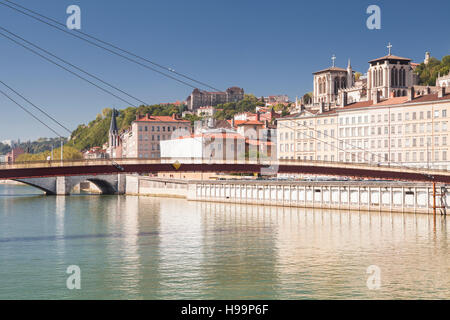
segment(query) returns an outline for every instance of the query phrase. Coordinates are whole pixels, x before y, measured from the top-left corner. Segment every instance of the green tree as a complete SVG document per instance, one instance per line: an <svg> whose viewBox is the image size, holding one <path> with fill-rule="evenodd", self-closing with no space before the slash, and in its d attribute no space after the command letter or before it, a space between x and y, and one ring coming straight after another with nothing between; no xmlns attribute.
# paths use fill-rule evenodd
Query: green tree
<svg viewBox="0 0 450 320"><path fill-rule="evenodd" d="M420 65L416 67L415 71L419 76L419 84L432 86L436 85L436 80L439 74L444 75L449 73L450 69L450 55L448 55L443 57L441 61L433 57L429 60L428 64L421 63Z"/></svg>

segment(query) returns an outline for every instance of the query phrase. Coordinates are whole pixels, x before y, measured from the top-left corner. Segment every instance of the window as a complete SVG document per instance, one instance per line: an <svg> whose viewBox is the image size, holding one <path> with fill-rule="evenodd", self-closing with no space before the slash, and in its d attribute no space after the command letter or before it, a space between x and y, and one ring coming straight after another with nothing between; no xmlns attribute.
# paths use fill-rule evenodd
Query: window
<svg viewBox="0 0 450 320"><path fill-rule="evenodd" d="M447 112L446 111L448 110L444 109L442 111L442 116L444 119L447 115Z"/></svg>
<svg viewBox="0 0 450 320"><path fill-rule="evenodd" d="M406 113L405 114L405 120L409 120L409 112L408 112Z"/></svg>
<svg viewBox="0 0 450 320"><path fill-rule="evenodd" d="M424 114L422 110L420 113L420 119L424 119Z"/></svg>
<svg viewBox="0 0 450 320"><path fill-rule="evenodd" d="M434 118L438 118L439 116L439 110L435 110L434 113Z"/></svg>
<svg viewBox="0 0 450 320"><path fill-rule="evenodd" d="M416 120L416 112L413 112L412 115L412 120Z"/></svg>

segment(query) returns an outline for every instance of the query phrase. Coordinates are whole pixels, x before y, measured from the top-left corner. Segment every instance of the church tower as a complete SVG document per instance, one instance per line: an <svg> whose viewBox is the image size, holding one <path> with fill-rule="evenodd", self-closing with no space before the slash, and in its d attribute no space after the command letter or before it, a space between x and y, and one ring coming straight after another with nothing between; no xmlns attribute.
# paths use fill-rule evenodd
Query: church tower
<svg viewBox="0 0 450 320"><path fill-rule="evenodd" d="M411 59L396 56L391 54L392 45L390 43L387 47L389 51L388 55L369 61L370 66L367 74L368 76L367 82L368 94L368 98L369 100L376 95L385 99L389 98L392 92L396 96L407 96L407 89L412 87L414 85L413 80L413 70L411 64Z"/></svg>
<svg viewBox="0 0 450 320"><path fill-rule="evenodd" d="M341 68L335 66L335 60L336 58L333 54L332 61L332 66L323 70L318 71L313 73L314 77L313 92L313 104L321 104L328 105L336 104L338 100L338 93L340 89L344 89L348 87L348 70Z"/></svg>
<svg viewBox="0 0 450 320"><path fill-rule="evenodd" d="M347 88L350 88L354 86L354 82L353 71L351 66L351 62L349 58L348 62L347 71Z"/></svg>

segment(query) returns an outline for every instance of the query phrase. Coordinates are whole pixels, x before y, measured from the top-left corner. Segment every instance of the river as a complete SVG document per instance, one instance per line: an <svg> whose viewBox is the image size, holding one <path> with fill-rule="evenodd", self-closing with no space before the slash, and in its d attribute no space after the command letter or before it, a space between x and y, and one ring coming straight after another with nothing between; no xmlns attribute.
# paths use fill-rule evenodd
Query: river
<svg viewBox="0 0 450 320"><path fill-rule="evenodd" d="M438 216L435 221L431 215L356 212L195 202L179 199L127 196L74 195L66 197L46 197L31 187L11 185L0 185L0 299L427 299L450 299L449 225L444 217ZM71 290L66 286L68 266L79 266L81 288Z"/></svg>

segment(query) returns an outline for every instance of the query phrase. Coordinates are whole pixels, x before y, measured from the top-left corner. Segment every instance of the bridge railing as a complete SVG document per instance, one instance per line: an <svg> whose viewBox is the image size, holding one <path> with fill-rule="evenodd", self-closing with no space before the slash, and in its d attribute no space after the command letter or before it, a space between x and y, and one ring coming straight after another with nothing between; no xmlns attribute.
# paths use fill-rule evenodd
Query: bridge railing
<svg viewBox="0 0 450 320"><path fill-rule="evenodd" d="M245 160L241 159L231 160L199 158L168 158L154 159L132 158L116 158L112 159L86 159L55 161L39 161L17 162L13 164L0 164L0 170L34 168L50 167L97 166L108 166L116 164L121 165L169 164L173 165L177 162L181 164L201 164L205 165L216 164L247 165L273 166L284 165L321 166L325 167L356 168L378 170L396 171L400 170L425 174L448 174L450 171L442 169L410 167L398 165L394 165L387 163L368 163L346 162L311 160L287 159L280 160L266 159L259 159Z"/></svg>

